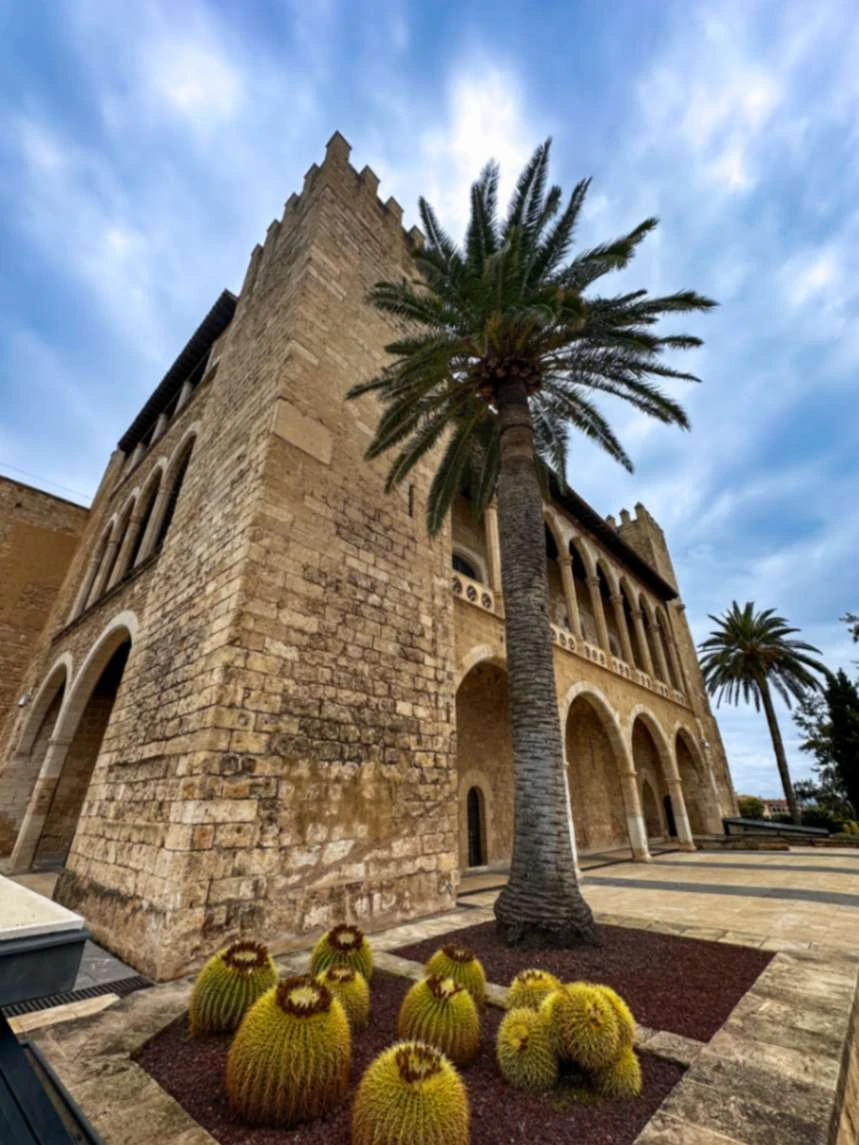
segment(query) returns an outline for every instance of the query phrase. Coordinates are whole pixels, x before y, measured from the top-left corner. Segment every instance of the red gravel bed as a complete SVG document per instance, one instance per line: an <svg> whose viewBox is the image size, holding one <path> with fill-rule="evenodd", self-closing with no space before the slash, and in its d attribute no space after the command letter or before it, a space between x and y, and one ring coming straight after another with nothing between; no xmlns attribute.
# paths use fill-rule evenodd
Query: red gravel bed
<svg viewBox="0 0 859 1145"><path fill-rule="evenodd" d="M490 1006L482 1019L483 1043L478 1059L463 1075L467 1085L472 1124L471 1145L534 1145L535 1140L543 1145L630 1145L682 1075L683 1068L642 1053L643 1093L638 1099L588 1106L571 1104L561 1109L556 1099L526 1094L509 1086L499 1075L494 1058L495 1037L503 1013ZM137 1060L187 1112L223 1145L349 1145L352 1096L330 1117L292 1130L250 1129L242 1125L231 1112L224 1093L223 1080L229 1037L203 1037L186 1041L185 1019L166 1028L145 1046ZM372 1059L395 1040L396 1017L403 997L411 982L378 971L372 981L372 1017L370 1027L353 1041L352 1090Z"/></svg>
<svg viewBox="0 0 859 1145"><path fill-rule="evenodd" d="M448 942L462 943L474 950L484 967L489 981L506 986L521 969L536 967L551 971L564 981L589 980L612 986L626 1000L640 1024L707 1042L718 1030L773 957L772 953L756 949L667 935L635 928L601 926L602 946L575 950L539 949L521 950L508 947L497 937L494 924L490 922L454 931L436 938L399 948L391 953L422 962L428 959L437 948Z"/></svg>

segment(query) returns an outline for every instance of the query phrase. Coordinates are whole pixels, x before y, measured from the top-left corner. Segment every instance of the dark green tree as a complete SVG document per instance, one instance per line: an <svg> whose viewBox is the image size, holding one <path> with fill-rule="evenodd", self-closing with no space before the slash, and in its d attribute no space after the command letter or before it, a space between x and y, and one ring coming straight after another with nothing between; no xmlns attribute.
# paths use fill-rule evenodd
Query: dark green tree
<svg viewBox="0 0 859 1145"><path fill-rule="evenodd" d="M740 814L743 818L755 819L759 820L763 818L765 813L765 804L761 798L754 796L740 796L737 801Z"/></svg>
<svg viewBox="0 0 859 1145"><path fill-rule="evenodd" d="M815 757L814 769L818 777L817 802L843 817L859 817L859 687L840 669L836 674L828 674L823 693L811 693L803 699L793 718L805 737L799 748Z"/></svg>
<svg viewBox="0 0 859 1145"><path fill-rule="evenodd" d="M824 665L807 654L820 652L810 644L790 638L798 629L789 627L785 619L776 615L772 609L756 612L753 603L749 601L742 610L735 600L722 617L710 616L717 626L699 647L702 670L706 687L720 705L723 698L735 704L741 699L754 702L756 710L764 709L784 792L793 822L801 823L799 808L793 789L781 734L772 701L772 689L791 707L792 700L801 701L807 690L820 688L820 681L813 673L827 674Z"/></svg>
<svg viewBox="0 0 859 1145"><path fill-rule="evenodd" d="M498 165L489 163L471 189L470 218L462 248L444 231L430 205L421 198L419 206L426 241L415 253L413 278L377 284L369 296L374 306L402 322L402 336L386 347L393 359L377 378L354 387L349 397L375 393L384 407L367 457L395 450L386 488L393 489L432 450L435 469L427 510L429 532L435 533L445 524L454 496L466 484L478 515L497 492L515 776L514 843L510 879L495 905L498 927L507 942L525 945L572 945L597 941L596 925L577 884L570 834L548 608L541 479L550 466L564 487L569 433L578 429L630 470L631 462L593 398L614 395L661 422L689 427L682 406L662 391L655 379L698 380L664 362L664 353L699 346L696 336L656 334L654 327L662 316L709 309L715 303L689 290L654 298L642 289L606 297L591 292L605 274L626 267L657 220L649 219L621 238L572 255L575 228L590 181L577 183L565 204L561 188L547 185L550 141L538 147L521 175L505 218L498 215Z"/></svg>

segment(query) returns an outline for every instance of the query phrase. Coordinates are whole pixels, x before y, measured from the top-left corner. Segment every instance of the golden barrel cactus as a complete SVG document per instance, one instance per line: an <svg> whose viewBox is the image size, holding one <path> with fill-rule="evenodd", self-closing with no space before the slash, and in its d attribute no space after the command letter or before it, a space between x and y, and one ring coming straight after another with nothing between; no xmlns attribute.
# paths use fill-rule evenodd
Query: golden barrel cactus
<svg viewBox="0 0 859 1145"><path fill-rule="evenodd" d="M240 940L219 951L207 961L197 976L189 1005L189 1022L191 1035L230 1032L236 1030L249 1007L277 982L277 969L265 945L248 940Z"/></svg>
<svg viewBox="0 0 859 1145"><path fill-rule="evenodd" d="M352 1145L469 1145L469 1111L465 1086L455 1068L439 1050L421 1042L408 1041L396 1044L381 1053L367 1069L357 1089L352 1116Z"/></svg>
<svg viewBox="0 0 859 1145"><path fill-rule="evenodd" d="M511 1009L502 1020L497 1034L496 1053L499 1069L506 1081L517 1088L540 1092L549 1090L556 1084L558 1077L558 1061L550 1043L548 1024L545 1016L541 1011L525 1007Z"/></svg>
<svg viewBox="0 0 859 1145"><path fill-rule="evenodd" d="M563 986L546 997L541 1005L540 1011L547 1020L552 1047L560 1060L572 1063L587 1071L595 1071L604 1068L617 1058L621 1047L619 1025L614 1006L599 988L583 982L575 982Z"/></svg>
<svg viewBox="0 0 859 1145"><path fill-rule="evenodd" d="M475 1003L469 992L451 978L433 975L414 984L403 999L398 1018L398 1037L426 1042L441 1050L458 1066L467 1066L476 1058L480 1045L480 1021Z"/></svg>
<svg viewBox="0 0 859 1145"><path fill-rule="evenodd" d="M453 943L444 946L434 953L427 963L425 968L428 975L435 975L441 977L449 977L469 991L478 1009L482 1011L485 1005L486 993L486 975L480 962L469 948Z"/></svg>
<svg viewBox="0 0 859 1145"><path fill-rule="evenodd" d="M624 1047L632 1047L634 1043L636 1023L633 1015L629 1007L622 997L610 987L602 985L596 987L608 1000L614 1009L618 1024L620 1044Z"/></svg>
<svg viewBox="0 0 859 1145"><path fill-rule="evenodd" d="M361 928L347 924L338 924L322 936L314 948L311 959L311 973L316 975L334 965L345 965L359 971L369 984L373 973L373 961L372 950Z"/></svg>
<svg viewBox="0 0 859 1145"><path fill-rule="evenodd" d="M231 1045L226 1066L226 1092L232 1109L246 1124L286 1128L326 1115L340 1103L347 1093L351 1055L351 1035L346 1012L328 988L310 975L287 978L263 995L247 1013Z"/></svg>
<svg viewBox="0 0 859 1145"><path fill-rule="evenodd" d="M535 1010L539 1009L542 1002L551 992L560 988L561 984L560 980L549 972L539 969L525 969L517 974L512 981L507 993L506 1004L508 1010L525 1007Z"/></svg>
<svg viewBox="0 0 859 1145"><path fill-rule="evenodd" d="M369 1025L370 1007L370 991L364 976L358 971L348 966L334 965L317 975L317 979L327 987L344 1008L353 1034L362 1032Z"/></svg>
<svg viewBox="0 0 859 1145"><path fill-rule="evenodd" d="M597 1093L604 1097L614 1099L634 1098L640 1095L642 1088L642 1075L639 1059L631 1046L624 1046L615 1061L592 1075L594 1087Z"/></svg>

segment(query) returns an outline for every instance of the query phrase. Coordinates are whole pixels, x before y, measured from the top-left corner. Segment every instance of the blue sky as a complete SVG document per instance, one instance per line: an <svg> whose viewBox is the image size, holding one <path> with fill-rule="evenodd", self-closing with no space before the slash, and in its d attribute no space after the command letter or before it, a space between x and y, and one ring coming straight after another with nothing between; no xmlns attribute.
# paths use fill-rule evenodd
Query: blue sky
<svg viewBox="0 0 859 1145"><path fill-rule="evenodd" d="M355 166L371 165L414 222L417 194L425 192L454 231L462 225L468 185L488 157L500 159L507 182L542 137L554 137L554 177L566 186L587 173L594 181L580 240L601 241L655 213L663 222L623 281L660 291L691 286L720 300L720 311L695 323L708 344L686 361L704 380L683 390L694 426L687 435L614 407L610 411L637 470L631 477L583 443L573 451L570 480L604 514L642 500L666 529L696 639L734 598L777 608L823 650L830 665L848 665L854 651L836 617L859 604L855 566L859 555L859 320L859 31L853 3L836 0L761 2L551 2L535 7L513 0L476 3L255 0L112 3L101 0L0 2L0 471L83 500L94 492L111 448L222 287L239 288L249 252L336 128L351 141ZM780 794L765 727L753 710L721 708L719 717L738 789ZM797 776L809 770L785 719L790 758Z"/></svg>

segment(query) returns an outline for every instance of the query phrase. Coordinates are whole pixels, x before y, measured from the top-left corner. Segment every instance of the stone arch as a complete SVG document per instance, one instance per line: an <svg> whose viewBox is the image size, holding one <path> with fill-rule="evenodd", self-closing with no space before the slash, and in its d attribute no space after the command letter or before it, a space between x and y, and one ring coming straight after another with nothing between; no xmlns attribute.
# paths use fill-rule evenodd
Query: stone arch
<svg viewBox="0 0 859 1145"><path fill-rule="evenodd" d="M721 833L722 825L714 786L706 760L693 733L687 728L681 725L675 730L674 747L677 770L683 787L684 800L692 834Z"/></svg>
<svg viewBox="0 0 859 1145"><path fill-rule="evenodd" d="M38 855L41 859L62 862L70 847L124 671L127 658L137 637L139 625L134 613L126 611L116 616L102 631L68 689L42 762L12 854L12 866L16 871L29 868Z"/></svg>
<svg viewBox="0 0 859 1145"><path fill-rule="evenodd" d="M623 659L623 641L619 630L612 598L617 593L617 578L611 565L602 554L596 558L595 567L596 573L609 642L610 654L617 658Z"/></svg>
<svg viewBox="0 0 859 1145"><path fill-rule="evenodd" d="M680 669L676 648L665 608L660 603L655 610L655 616L658 632L663 646L670 685L678 692L684 692L683 682L679 675Z"/></svg>
<svg viewBox="0 0 859 1145"><path fill-rule="evenodd" d="M645 672L645 658L642 651L639 636L639 632L634 621L635 599L635 593L631 588L625 575L620 575L618 586L621 602L633 656L633 667Z"/></svg>
<svg viewBox="0 0 859 1145"><path fill-rule="evenodd" d="M588 579L594 575L593 559L587 545L577 534L569 540L567 548L571 558L571 569L582 630L583 640L595 646L599 646L599 638L596 617L594 616L588 583Z"/></svg>
<svg viewBox="0 0 859 1145"><path fill-rule="evenodd" d="M665 661L661 659L662 647L659 643L660 638L658 628L651 603L645 594L641 593L639 599L639 608L641 612L643 627L650 655L654 676L663 683L669 684L670 682L660 664Z"/></svg>
<svg viewBox="0 0 859 1145"><path fill-rule="evenodd" d="M457 760L459 820L458 845L461 870L468 865L468 792L475 787L479 788L483 798L486 864L508 863L512 852L514 799L513 755L506 669L493 657L483 655L462 675L456 694Z"/></svg>
<svg viewBox="0 0 859 1145"><path fill-rule="evenodd" d="M458 784L458 796L460 829L459 836L459 859L461 871L476 866L486 866L489 861L489 856L495 848L490 835L490 825L493 820L493 794L486 775L483 771L472 769L460 774ZM479 829L480 861L472 862L472 832L471 797L473 792L477 792L479 797Z"/></svg>
<svg viewBox="0 0 859 1145"><path fill-rule="evenodd" d="M506 669L506 660L503 648L500 642L495 644L485 644L477 645L462 657L456 671L455 680L455 685L458 689L464 678L473 667L485 661L492 662L497 666Z"/></svg>
<svg viewBox="0 0 859 1145"><path fill-rule="evenodd" d="M25 716L17 745L0 777L0 855L8 855L13 849L30 796L52 738L73 674L73 659L68 651L59 657L45 676Z"/></svg>
<svg viewBox="0 0 859 1145"><path fill-rule="evenodd" d="M631 841L628 834L629 810L625 805L622 775L628 768L628 758L618 720L602 692L581 681L569 690L562 703L563 722L562 728L569 796L578 849L584 851L617 847Z"/></svg>
<svg viewBox="0 0 859 1145"><path fill-rule="evenodd" d="M629 744L634 766L642 784L642 803L644 807L645 799L644 781L650 784L659 813L660 836L667 832L667 822L664 810L665 796L672 800L672 810L677 816L677 809L673 807L672 782L676 775L674 760L661 726L650 711L639 704L629 716ZM656 818L644 808L649 837Z"/></svg>
<svg viewBox="0 0 859 1145"><path fill-rule="evenodd" d="M544 511L544 533L546 553L546 569L548 588L548 600L549 620L557 627L572 631L571 619L568 613L559 558L566 550L562 542L559 543L560 532L555 528L550 516Z"/></svg>
<svg viewBox="0 0 859 1145"><path fill-rule="evenodd" d="M136 515L135 530L126 561L127 569L132 570L148 555L147 544L153 525L153 520L158 510L159 496L163 490L167 465L166 459L162 458L152 470L142 488L138 504L138 511Z"/></svg>

